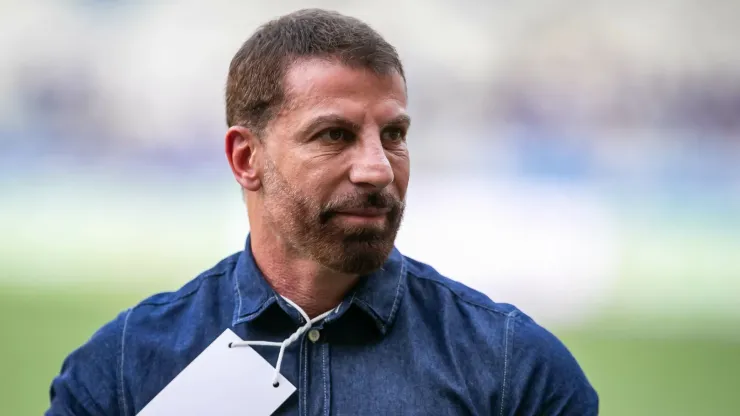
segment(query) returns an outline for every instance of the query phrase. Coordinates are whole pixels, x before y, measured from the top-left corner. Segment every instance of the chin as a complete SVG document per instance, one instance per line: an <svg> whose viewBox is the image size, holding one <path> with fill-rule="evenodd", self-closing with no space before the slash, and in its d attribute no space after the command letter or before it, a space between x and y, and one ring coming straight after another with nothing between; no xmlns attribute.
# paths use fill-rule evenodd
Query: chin
<svg viewBox="0 0 740 416"><path fill-rule="evenodd" d="M358 275L362 275L369 274L381 268L388 258L393 248L393 240L387 241L346 241L340 250L341 254L334 257L332 268L343 273Z"/></svg>
<svg viewBox="0 0 740 416"><path fill-rule="evenodd" d="M386 258L370 257L355 257L339 264L335 264L332 268L337 271L344 274L361 276L370 274L380 269L385 262Z"/></svg>
<svg viewBox="0 0 740 416"><path fill-rule="evenodd" d="M315 261L323 266L340 273L352 275L366 275L380 269L387 260L393 249L397 231L397 227L338 227L334 226L325 228L322 233L316 233L315 243L310 245L310 250Z"/></svg>

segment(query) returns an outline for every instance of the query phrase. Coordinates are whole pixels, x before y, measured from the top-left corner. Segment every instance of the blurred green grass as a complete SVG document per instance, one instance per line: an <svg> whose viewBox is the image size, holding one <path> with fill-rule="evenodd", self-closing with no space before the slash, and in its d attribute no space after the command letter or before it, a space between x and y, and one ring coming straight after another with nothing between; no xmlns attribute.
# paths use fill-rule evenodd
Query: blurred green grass
<svg viewBox="0 0 740 416"><path fill-rule="evenodd" d="M740 341L725 340L703 336L667 338L662 339L631 335L629 331L609 332L606 322L588 328L555 331L570 348L582 365L601 397L601 414L606 416L675 415L736 415L740 413ZM84 287L74 290L49 290L0 286L0 315L3 336L0 345L0 415L41 415L48 404L48 389L51 380L59 370L64 357L83 342L101 325L121 310L136 303L146 294L138 292L124 293Z"/></svg>

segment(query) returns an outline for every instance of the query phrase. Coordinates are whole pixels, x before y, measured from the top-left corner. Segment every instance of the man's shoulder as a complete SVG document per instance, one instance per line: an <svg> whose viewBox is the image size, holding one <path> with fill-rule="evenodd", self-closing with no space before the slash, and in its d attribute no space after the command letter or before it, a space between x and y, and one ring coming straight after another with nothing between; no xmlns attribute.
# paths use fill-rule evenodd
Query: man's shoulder
<svg viewBox="0 0 740 416"><path fill-rule="evenodd" d="M495 301L485 294L469 286L442 274L430 265L404 255L406 261L410 290L415 288L437 292L459 305L466 305L476 310L483 315L490 315L498 319L511 317L522 313L515 305Z"/></svg>
<svg viewBox="0 0 740 416"><path fill-rule="evenodd" d="M107 414L126 413L127 402L121 394L124 384L140 384L137 374L146 374L154 368L162 376L151 380L154 384L171 378L201 351L205 342L216 337L221 327L231 322L231 314L224 307L224 302L231 302L233 291L231 276L239 256L238 252L222 260L175 291L156 294L123 311L96 331L92 337L66 357L61 372L53 381L51 392L53 410L72 407L75 414L99 414L98 409L105 409ZM192 336L195 332L201 336Z"/></svg>
<svg viewBox="0 0 740 416"><path fill-rule="evenodd" d="M168 320L168 327L172 328L180 318L187 319L189 314L195 312L189 305L196 302L195 297L200 302L211 297L217 297L222 292L231 291L232 287L227 287L229 274L233 271L239 256L239 252L221 260L212 267L202 272L175 291L157 293L145 298L134 305L122 311L113 319L98 329L88 343L96 344L100 343L107 344L109 339L120 339L131 333L136 331L138 326L157 326L162 319ZM212 302L217 305L222 302Z"/></svg>
<svg viewBox="0 0 740 416"><path fill-rule="evenodd" d="M506 407L514 409L513 414L538 414L542 409L533 408L527 392L536 392L551 399L550 405L563 410L562 414L574 414L595 415L598 411L598 397L575 358L559 338L514 305L496 302L481 292L443 275L427 264L406 257L409 291L421 291L410 295L426 306L425 312L438 314L442 304L447 304L447 317L457 316L464 321L454 322L456 328L465 328L466 339L475 339L476 354L481 354L480 346L487 346L505 365L499 369L501 378L506 382ZM561 413L548 410L547 414ZM457 341L462 342L460 337L456 337ZM460 311L455 313L451 308Z"/></svg>
<svg viewBox="0 0 740 416"><path fill-rule="evenodd" d="M191 301L195 295L204 293L216 295L218 291L223 285L228 283L229 276L234 271L237 262L241 253L239 252L228 256L219 261L212 267L202 272L179 288L178 290L157 293L144 299L130 309L135 312L141 309L148 310L160 308L167 308L168 306L177 305ZM229 290L232 288L225 288Z"/></svg>
<svg viewBox="0 0 740 416"><path fill-rule="evenodd" d="M508 334L515 334L518 345L535 349L551 349L560 350L563 346L555 336L514 304L494 301L487 295L458 281L443 275L429 265L405 256L410 290L418 290L435 292L433 296L428 293L422 294L426 300L434 297L438 299L443 298L459 308L465 309L465 315L476 321L474 326L484 329L498 331L502 336ZM439 307L438 302L433 302L435 308Z"/></svg>
<svg viewBox="0 0 740 416"><path fill-rule="evenodd" d="M177 329L187 329L204 321L193 317L206 313L203 309L223 304L223 299L216 299L226 293L232 293L229 276L233 270L238 259L239 252L221 260L212 267L197 275L178 289L173 291L156 293L142 300L118 314L115 318L98 329L95 334L86 344L90 347L110 344L113 339L119 344L132 337L140 342L147 334L159 337L168 334L177 336ZM161 331L164 324L169 330L165 332Z"/></svg>

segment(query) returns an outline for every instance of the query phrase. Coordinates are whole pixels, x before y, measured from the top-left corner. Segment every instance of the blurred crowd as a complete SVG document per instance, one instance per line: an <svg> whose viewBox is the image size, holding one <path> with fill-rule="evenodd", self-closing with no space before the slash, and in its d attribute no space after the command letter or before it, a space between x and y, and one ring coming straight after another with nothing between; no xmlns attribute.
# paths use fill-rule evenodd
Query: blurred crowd
<svg viewBox="0 0 740 416"><path fill-rule="evenodd" d="M397 45L407 66L413 127L411 135L415 169L476 171L575 180L658 181L685 185L735 187L740 184L740 69L740 25L740 3L730 1L580 2L565 0L542 2L536 7L520 2L425 1L397 2L322 1L314 4L355 14L371 23ZM0 74L0 163L18 170L53 157L73 163L107 164L116 163L190 170L224 164L220 144L225 128L222 95L229 60L240 44L263 21L302 6L302 2L210 2L206 11L200 2L131 2L106 0L0 3L0 46L3 56Z"/></svg>

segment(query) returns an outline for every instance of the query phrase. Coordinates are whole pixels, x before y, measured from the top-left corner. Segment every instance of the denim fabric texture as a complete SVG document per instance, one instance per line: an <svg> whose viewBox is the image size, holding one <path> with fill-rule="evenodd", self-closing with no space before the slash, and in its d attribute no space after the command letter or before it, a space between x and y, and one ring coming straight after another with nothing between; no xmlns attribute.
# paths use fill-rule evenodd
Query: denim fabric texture
<svg viewBox="0 0 740 416"><path fill-rule="evenodd" d="M511 304L495 303L483 294L441 275L429 266L409 258L394 250L382 269L362 279L337 310L315 326L321 335L313 342L306 333L286 350L281 372L298 390L274 413L280 415L574 415L598 415L598 396L572 355L557 338ZM282 341L304 324L301 314L275 293L254 263L248 238L245 250L228 257L175 292L155 295L126 311L97 331L86 343L66 357L59 375L52 381L50 406L46 416L134 416L225 329L230 328L244 340ZM276 365L277 348L254 347L271 365ZM244 402L245 414L249 414L249 402Z"/></svg>

